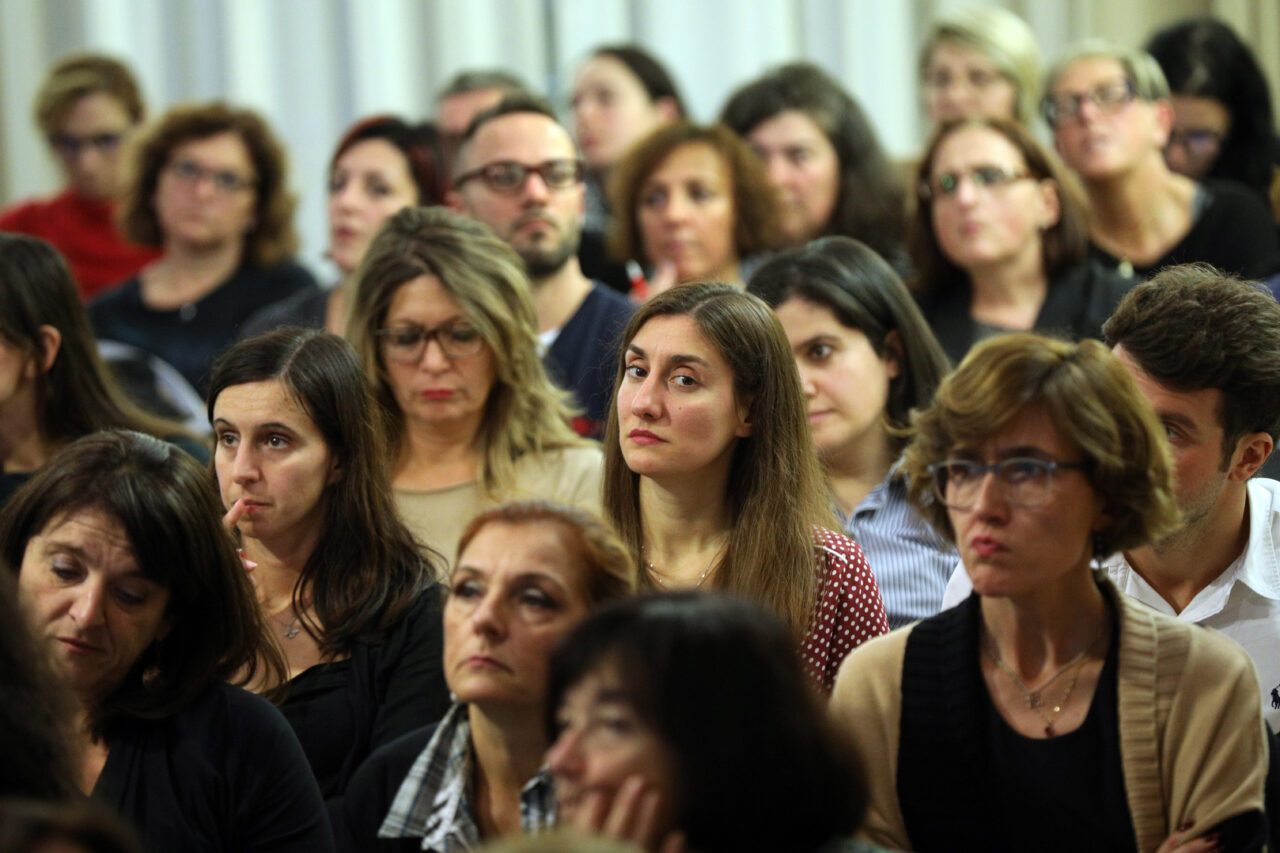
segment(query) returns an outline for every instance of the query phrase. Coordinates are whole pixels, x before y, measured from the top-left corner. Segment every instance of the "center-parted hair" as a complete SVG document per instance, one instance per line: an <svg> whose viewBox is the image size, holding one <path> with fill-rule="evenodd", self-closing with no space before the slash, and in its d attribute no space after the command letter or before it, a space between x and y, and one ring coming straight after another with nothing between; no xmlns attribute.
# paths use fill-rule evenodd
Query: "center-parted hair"
<svg viewBox="0 0 1280 853"><path fill-rule="evenodd" d="M399 452L404 429L403 415L390 385L376 332L384 327L391 300L402 285L421 276L434 276L478 331L493 356L495 376L479 430L485 460L480 482L487 493L500 497L514 482L516 461L525 454L585 445L569 426L573 411L569 393L556 387L549 378L539 354L537 322L524 265L514 250L484 225L445 208L405 208L391 217L375 237L354 277L354 298L346 335L356 349L383 413L392 454Z"/></svg>
<svg viewBox="0 0 1280 853"><path fill-rule="evenodd" d="M306 630L318 641L321 652L332 657L350 653L356 641L373 639L402 616L422 590L434 579L444 559L418 543L399 518L392 495L390 466L380 408L376 405L356 353L344 339L322 331L284 328L238 342L215 362L211 374L207 413L212 424L218 396L229 387L253 382L278 381L321 433L341 475L323 491L324 511L320 535L293 589L293 602ZM315 606L315 620L307 611L304 600Z"/></svg>
<svg viewBox="0 0 1280 853"><path fill-rule="evenodd" d="M746 409L751 434L737 439L724 495L706 495L708 501L721 500L728 509L732 525L727 545L711 580L720 588L770 607L800 637L811 619L819 590L813 526L834 527L823 474L813 447L799 375L784 332L774 312L762 300L728 284L703 283L676 286L641 305L623 333L615 378L615 403L610 409L604 439L604 510L639 565L643 538L638 475L629 469L620 449L620 428L616 392L624 378L628 347L649 319L667 316L689 316L704 339L720 354L732 372L735 401ZM652 587L652 580L642 572L642 585Z"/></svg>
<svg viewBox="0 0 1280 853"><path fill-rule="evenodd" d="M802 671L791 636L775 616L750 603L715 594L684 592L618 601L589 616L560 642L550 664L546 712L547 733L554 740L558 731L557 714L568 692L590 675L602 676L618 689L675 756L678 790L672 794L676 828L684 833L691 849L712 853L757 850L814 852L836 837L851 835L860 823L868 800L857 753L836 734Z"/></svg>
<svg viewBox="0 0 1280 853"><path fill-rule="evenodd" d="M1267 432L1274 441L1280 438L1280 305L1262 285L1226 274L1207 264L1187 264L1166 268L1128 293L1102 328L1107 345L1122 348L1143 370L1161 384L1178 391L1217 389L1223 394L1217 418L1224 431L1223 456L1229 460L1239 439L1252 432Z"/></svg>
<svg viewBox="0 0 1280 853"><path fill-rule="evenodd" d="M864 334L877 357L892 356L899 362L899 375L890 380L884 418L897 452L904 447L909 434L911 410L925 408L932 402L934 391L950 367L947 357L905 285L884 259L865 244L848 237L835 236L818 239L800 248L784 251L762 265L748 281L748 290L775 309L794 298L827 308L841 324Z"/></svg>
<svg viewBox="0 0 1280 853"><path fill-rule="evenodd" d="M720 121L744 138L762 123L790 110L802 112L820 129L837 154L839 167L837 194L831 217L820 233L858 238L889 261L900 260L905 236L906 193L871 124L856 101L835 79L813 63L799 62L780 66L734 92L722 110Z"/></svg>
<svg viewBox="0 0 1280 853"><path fill-rule="evenodd" d="M915 417L915 436L904 455L903 470L909 481L909 500L943 537L955 542L947 507L935 498L928 466L950 458L957 449L977 449L1027 409L1041 407L1063 437L1080 448L1090 486L1104 502L1111 523L1096 536L1094 554L1100 557L1156 541L1176 528L1180 517L1173 496L1172 460L1159 420L1122 364L1101 342L1090 340L1074 343L1028 333L1009 333L977 344L938 388L933 406Z"/></svg>
<svg viewBox="0 0 1280 853"><path fill-rule="evenodd" d="M220 523L224 510L208 473L187 453L155 437L114 429L81 438L55 455L18 491L0 517L0 559L18 573L28 542L57 522L81 512L99 512L119 523L126 535L139 571L169 592L165 620L171 627L167 634L149 645L117 686L90 709L90 726L97 737L109 736L118 726L132 719L163 719L179 712L216 682L281 684L288 677L284 660L269 635L250 583L228 533Z"/></svg>

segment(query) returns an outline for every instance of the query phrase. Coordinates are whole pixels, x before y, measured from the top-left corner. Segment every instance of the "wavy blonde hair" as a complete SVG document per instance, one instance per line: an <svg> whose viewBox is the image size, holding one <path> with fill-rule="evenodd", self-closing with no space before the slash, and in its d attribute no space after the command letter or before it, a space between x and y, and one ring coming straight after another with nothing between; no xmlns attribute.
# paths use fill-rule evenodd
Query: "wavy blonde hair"
<svg viewBox="0 0 1280 853"><path fill-rule="evenodd" d="M494 357L495 380L487 399L478 437L485 452L480 484L489 496L498 500L514 485L516 461L526 454L591 444L574 433L568 424L575 413L569 393L555 386L548 377L539 354L536 315L522 262L512 249L483 225L441 207L408 207L389 218L374 239L354 277L354 302L345 335L359 354L383 412L389 447L400 449L404 431L403 415L392 391L375 332L383 327L391 300L402 285L423 275L434 276L475 326Z"/></svg>

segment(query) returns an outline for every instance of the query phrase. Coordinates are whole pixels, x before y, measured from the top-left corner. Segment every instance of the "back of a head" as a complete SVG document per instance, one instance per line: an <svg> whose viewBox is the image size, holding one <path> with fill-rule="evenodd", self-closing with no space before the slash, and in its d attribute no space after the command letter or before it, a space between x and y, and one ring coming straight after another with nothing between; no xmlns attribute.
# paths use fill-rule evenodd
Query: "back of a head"
<svg viewBox="0 0 1280 853"><path fill-rule="evenodd" d="M1220 417L1226 440L1224 449L1233 448L1237 438L1252 432L1265 432L1280 438L1280 305L1261 284L1238 279L1202 263L1169 267L1128 293L1102 328L1106 344L1122 350L1159 383L1179 391L1218 389L1223 395Z"/></svg>
<svg viewBox="0 0 1280 853"><path fill-rule="evenodd" d="M727 596L690 592L623 600L599 609L562 641L551 661L548 695L548 724L554 727L557 709L566 692L587 675L604 670L613 675L643 718L674 753L683 796L675 809L676 828L685 834L691 849L712 853L748 850L815 850L834 837L850 835L861 822L866 796L857 755L833 733L811 688L803 676L791 637L775 617L757 606Z"/></svg>

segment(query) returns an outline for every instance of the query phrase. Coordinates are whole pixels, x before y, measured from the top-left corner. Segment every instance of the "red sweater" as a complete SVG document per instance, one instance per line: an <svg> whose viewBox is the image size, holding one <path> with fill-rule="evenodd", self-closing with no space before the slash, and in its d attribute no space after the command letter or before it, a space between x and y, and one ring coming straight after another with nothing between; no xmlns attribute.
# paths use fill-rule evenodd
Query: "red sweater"
<svg viewBox="0 0 1280 853"><path fill-rule="evenodd" d="M83 198L69 190L51 199L21 202L0 212L0 230L39 237L51 243L65 258L86 302L100 292L133 276L144 266L160 256L160 250L132 245L121 236L113 222L115 203Z"/></svg>

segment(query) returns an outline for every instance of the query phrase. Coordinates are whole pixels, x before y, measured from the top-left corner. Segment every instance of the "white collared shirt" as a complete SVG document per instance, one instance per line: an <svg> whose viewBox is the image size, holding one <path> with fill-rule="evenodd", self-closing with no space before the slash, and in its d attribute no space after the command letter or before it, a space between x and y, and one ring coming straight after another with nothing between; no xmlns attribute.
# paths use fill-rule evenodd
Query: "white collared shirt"
<svg viewBox="0 0 1280 853"><path fill-rule="evenodd" d="M1254 477L1246 484L1250 535L1245 551L1177 613L1129 564L1122 554L1113 555L1101 564L1119 589L1161 613L1180 620L1210 627L1238 643L1250 656L1258 676L1264 716L1273 729L1280 729L1280 556L1276 553L1280 539L1280 481ZM943 601L944 609L953 606L966 598L973 589L966 571L959 564L949 581Z"/></svg>

